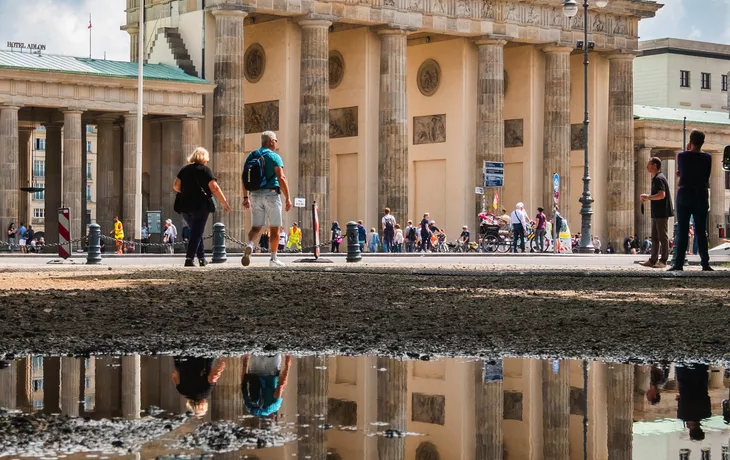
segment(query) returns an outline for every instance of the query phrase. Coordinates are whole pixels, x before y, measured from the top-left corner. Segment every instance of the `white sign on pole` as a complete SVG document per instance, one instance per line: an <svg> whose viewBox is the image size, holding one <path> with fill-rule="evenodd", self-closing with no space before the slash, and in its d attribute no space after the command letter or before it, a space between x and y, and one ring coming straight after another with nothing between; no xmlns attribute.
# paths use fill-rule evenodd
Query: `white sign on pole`
<svg viewBox="0 0 730 460"><path fill-rule="evenodd" d="M475 187L475 194L484 195L484 188L482 187Z"/></svg>
<svg viewBox="0 0 730 460"><path fill-rule="evenodd" d="M305 198L295 198L294 201L294 207L301 208L307 207L306 206L306 202Z"/></svg>

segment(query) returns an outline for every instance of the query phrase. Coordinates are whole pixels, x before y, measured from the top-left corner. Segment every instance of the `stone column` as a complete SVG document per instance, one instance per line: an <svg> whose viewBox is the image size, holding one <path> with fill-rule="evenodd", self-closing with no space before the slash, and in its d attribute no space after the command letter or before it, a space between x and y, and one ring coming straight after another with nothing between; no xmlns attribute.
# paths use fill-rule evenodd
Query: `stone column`
<svg viewBox="0 0 730 460"><path fill-rule="evenodd" d="M504 104L504 50L505 40L491 39L481 39L476 41L478 56L476 154L476 161L474 173L475 185L480 187L484 185L483 165L485 161L494 162L504 162L504 120L503 116ZM502 188L490 188L485 190L485 197L475 195L476 199L472 224L472 228L476 231L479 227L480 222L478 216L484 206L495 213L499 210L491 209L496 192L499 197L503 197Z"/></svg>
<svg viewBox="0 0 730 460"><path fill-rule="evenodd" d="M81 371L81 363L79 358L67 357L61 357L61 414L71 416L79 416L80 375Z"/></svg>
<svg viewBox="0 0 730 460"><path fill-rule="evenodd" d="M181 167L186 164L185 155L182 149L182 134L181 123L179 119L166 119L161 122L162 134L162 140L160 154L160 176L159 180L160 190L160 200L163 213L163 219L172 218L180 233L182 230L182 219L180 215L175 213L173 209L174 205L175 193L172 187L175 179Z"/></svg>
<svg viewBox="0 0 730 460"><path fill-rule="evenodd" d="M401 225L409 219L408 210L408 124L406 82L407 66L407 38L405 30L395 29L384 29L377 31L381 38L380 59L379 124L378 197L378 209L376 215L381 216L384 208L389 207L396 219Z"/></svg>
<svg viewBox="0 0 730 460"><path fill-rule="evenodd" d="M0 408L12 410L16 409L17 405L16 397L17 397L17 361L12 361L9 367L0 371Z"/></svg>
<svg viewBox="0 0 730 460"><path fill-rule="evenodd" d="M542 362L543 386L543 460L564 460L569 458L570 451L569 446L570 398L570 373L568 361L560 361L546 360Z"/></svg>
<svg viewBox="0 0 730 460"><path fill-rule="evenodd" d="M495 380L486 380L485 371L486 361L475 361L474 366L475 383L476 437L476 460L499 460L503 458L504 448L504 433L503 429L504 409L504 388L503 379ZM503 365L500 359L499 366Z"/></svg>
<svg viewBox="0 0 730 460"><path fill-rule="evenodd" d="M407 429L407 408L408 402L407 398L408 364L404 360L384 357L377 357L377 422L387 424L382 426L382 430L391 429L405 433ZM378 436L378 460L405 460L405 436L388 438L384 436Z"/></svg>
<svg viewBox="0 0 730 460"><path fill-rule="evenodd" d="M635 160L634 180L635 184L634 209L634 226L636 234L638 234L641 241L651 235L651 201L643 202L639 199L641 194L650 194L652 177L647 170L647 165L652 155L652 148L648 147L638 147L635 152ZM641 213L641 208L642 202L644 205L644 214ZM671 197L674 198L674 193Z"/></svg>
<svg viewBox="0 0 730 460"><path fill-rule="evenodd" d="M328 182L330 173L329 154L329 69L328 65L329 53L328 38L330 21L308 18L298 21L302 30L300 103L299 118L299 182L301 191L307 202L307 210L315 200L319 209L319 219L320 241L327 241L329 237L330 219ZM311 245L313 233L313 221L305 217L301 224L305 246Z"/></svg>
<svg viewBox="0 0 730 460"><path fill-rule="evenodd" d="M20 128L19 133L19 187L28 187L32 186L32 157L31 153L33 148L30 141L33 130L30 128ZM18 219L20 223L25 223L26 227L31 224L32 214L31 202L32 194L30 193L19 191L19 215Z"/></svg>
<svg viewBox="0 0 730 460"><path fill-rule="evenodd" d="M19 163L18 152L19 143L18 116L19 107L11 106L1 106L0 111L0 163L3 168L3 172L0 176L0 227L4 233L11 223L15 223L17 228L19 225L19 199L20 195L18 180ZM3 235L3 242L7 242L7 235Z"/></svg>
<svg viewBox="0 0 730 460"><path fill-rule="evenodd" d="M197 147L201 146L200 139L200 117L187 117L182 119L182 157L184 161L183 166L187 160L187 158Z"/></svg>
<svg viewBox="0 0 730 460"><path fill-rule="evenodd" d="M58 231L58 210L61 206L62 198L61 182L62 172L62 126L59 124L46 124L45 181L44 205L45 209L44 227L46 243L58 243L59 238Z"/></svg>
<svg viewBox="0 0 730 460"><path fill-rule="evenodd" d="M135 239L137 227L141 225L141 203L137 204L136 187L137 181L143 180L137 173L138 168L136 150L137 120L137 113L128 113L124 115L124 143L122 165L122 219L125 238L128 237Z"/></svg>
<svg viewBox="0 0 730 460"><path fill-rule="evenodd" d="M632 365L622 364L609 364L607 375L608 383L607 408L608 430L607 436L608 444L608 460L632 460L632 439L634 384L634 370Z"/></svg>
<svg viewBox="0 0 730 460"><path fill-rule="evenodd" d="M244 406L243 396L241 390L241 386L243 374L243 356L226 358L226 367L218 381L216 387L211 396L210 407L212 420L234 420L239 417L248 413Z"/></svg>
<svg viewBox="0 0 730 460"><path fill-rule="evenodd" d="M110 418L119 415L119 410L121 403L121 367L119 358L105 357L97 357L95 365L95 386L96 390L95 403L95 411L100 417Z"/></svg>
<svg viewBox="0 0 730 460"><path fill-rule="evenodd" d="M297 369L297 409L299 421L298 433L299 437L298 446L298 459L326 460L327 455L327 447L326 432L323 426L326 422L328 402L328 387L329 373L327 357L319 355L301 357L296 359Z"/></svg>
<svg viewBox="0 0 730 460"><path fill-rule="evenodd" d="M106 235L113 230L113 207L114 174L115 166L114 162L113 129L111 119L102 118L97 120L97 175L96 179L97 183L97 210L96 223L100 225L102 234Z"/></svg>
<svg viewBox="0 0 730 460"><path fill-rule="evenodd" d="M161 171L162 163L161 159L162 149L162 124L160 119L151 119L149 125L149 137L148 152L146 152L150 159L150 210L160 210L162 205L161 203L162 195L162 184L158 183L161 175Z"/></svg>
<svg viewBox="0 0 730 460"><path fill-rule="evenodd" d="M122 202L123 192L123 162L124 138L122 128L122 123L115 123L112 128L112 159L114 167L113 177L112 198L112 217L117 216L121 219L123 212Z"/></svg>
<svg viewBox="0 0 730 460"><path fill-rule="evenodd" d="M614 54L608 56L610 64L609 87L608 153L608 180L607 184L608 196L607 217L608 239L614 248L620 248L626 236L634 234L634 196L635 192L634 175L632 167L634 157L633 88L633 54Z"/></svg>
<svg viewBox="0 0 730 460"><path fill-rule="evenodd" d="M82 156L82 126L81 119L82 111L75 110L64 111L62 178L63 206L69 208L70 218L70 236L72 240L82 237L82 208L81 204L82 198ZM74 249L80 247L79 243L72 245Z"/></svg>
<svg viewBox="0 0 730 460"><path fill-rule="evenodd" d="M126 419L139 419L141 411L141 359L138 354L133 356L123 356L121 359L121 394L122 416Z"/></svg>
<svg viewBox="0 0 730 460"><path fill-rule="evenodd" d="M82 145L81 155L81 210L80 214L81 218L81 224L82 234L87 235L87 225L92 222L87 222L86 218L88 207L87 193L86 191L88 183L87 172L88 155L87 146L87 124L82 122L81 129L81 147Z"/></svg>
<svg viewBox="0 0 730 460"><path fill-rule="evenodd" d="M215 81L213 128L213 165L218 181L230 204L231 212L227 214L220 209L215 217L216 221L224 223L228 234L240 240L245 240L243 197L241 182L241 174L245 158L244 127L244 19L247 14L245 11L232 9L217 9L212 12L216 20L214 77Z"/></svg>
<svg viewBox="0 0 730 460"><path fill-rule="evenodd" d="M725 172L722 166L723 158L723 152L712 152L712 168L710 182L710 198L709 227L708 227L710 246L711 248L720 244L719 231L717 226L724 226L724 219L725 213L729 210L725 198Z"/></svg>
<svg viewBox="0 0 730 460"><path fill-rule="evenodd" d="M126 29L126 30L130 36L130 62L138 62L139 46L139 29L136 27L131 27Z"/></svg>
<svg viewBox="0 0 730 460"><path fill-rule="evenodd" d="M567 219L571 219L571 211L577 198L572 195L570 175L571 169L571 145L570 100L571 92L570 53L574 51L572 47L550 46L544 48L546 58L544 124L543 192L541 205L552 214L554 202L553 197L554 193L552 176L557 172L560 177L560 214Z"/></svg>
<svg viewBox="0 0 730 460"><path fill-rule="evenodd" d="M43 378L44 382L43 401L43 412L46 414L55 414L60 412L60 397L61 375L61 358L55 357L43 357Z"/></svg>

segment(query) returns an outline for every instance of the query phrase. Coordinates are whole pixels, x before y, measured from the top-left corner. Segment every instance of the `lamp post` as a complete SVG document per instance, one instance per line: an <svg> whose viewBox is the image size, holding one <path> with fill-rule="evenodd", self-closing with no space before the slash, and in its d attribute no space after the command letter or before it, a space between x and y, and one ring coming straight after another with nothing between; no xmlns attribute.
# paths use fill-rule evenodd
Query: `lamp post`
<svg viewBox="0 0 730 460"><path fill-rule="evenodd" d="M583 192L579 201L582 205L580 212L581 216L581 239L579 249L579 253L594 253L595 249L593 245L592 224L592 217L593 213L592 204L594 201L591 195L590 190L589 157L588 153L589 145L589 105L588 82L589 60L589 51L595 47L595 43L588 41L589 19L589 5L588 0L583 0L584 18L584 40L578 41L577 48L583 50L584 54L584 119L583 123L584 127L584 161ZM564 0L563 12L565 16L570 18L576 16L579 10L579 3L575 0ZM608 4L608 0L594 0L595 5L600 8L604 7Z"/></svg>

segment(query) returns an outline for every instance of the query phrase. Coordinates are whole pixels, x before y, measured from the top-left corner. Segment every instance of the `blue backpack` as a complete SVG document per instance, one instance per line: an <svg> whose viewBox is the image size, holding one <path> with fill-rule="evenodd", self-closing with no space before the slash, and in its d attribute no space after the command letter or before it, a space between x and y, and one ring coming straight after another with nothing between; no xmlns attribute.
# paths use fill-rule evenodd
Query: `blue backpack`
<svg viewBox="0 0 730 460"><path fill-rule="evenodd" d="M245 162L242 174L243 185L247 191L255 191L267 188L268 183L273 177L267 177L265 173L266 158L271 150L267 149L261 149L252 152L247 161Z"/></svg>

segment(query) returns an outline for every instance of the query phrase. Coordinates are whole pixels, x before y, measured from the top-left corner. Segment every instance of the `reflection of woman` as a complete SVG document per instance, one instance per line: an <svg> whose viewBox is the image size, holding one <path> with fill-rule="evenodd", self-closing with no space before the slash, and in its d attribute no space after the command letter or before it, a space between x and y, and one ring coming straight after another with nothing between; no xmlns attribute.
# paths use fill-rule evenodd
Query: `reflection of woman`
<svg viewBox="0 0 730 460"><path fill-rule="evenodd" d="M225 368L225 362L221 359L193 357L176 357L174 360L175 370L172 374L172 379L176 386L177 391L187 399L186 404L187 408L196 416L202 416L206 414L208 409L208 400L213 388L220 377Z"/></svg>
<svg viewBox="0 0 730 460"><path fill-rule="evenodd" d="M244 356L241 388L246 408L252 415L264 417L277 413L281 406L284 388L286 387L292 358L288 355L277 354L272 356L250 355Z"/></svg>

